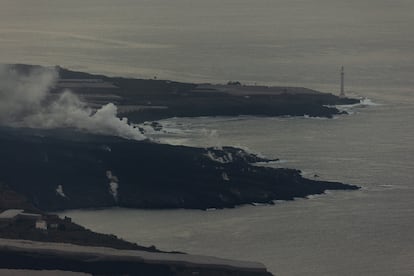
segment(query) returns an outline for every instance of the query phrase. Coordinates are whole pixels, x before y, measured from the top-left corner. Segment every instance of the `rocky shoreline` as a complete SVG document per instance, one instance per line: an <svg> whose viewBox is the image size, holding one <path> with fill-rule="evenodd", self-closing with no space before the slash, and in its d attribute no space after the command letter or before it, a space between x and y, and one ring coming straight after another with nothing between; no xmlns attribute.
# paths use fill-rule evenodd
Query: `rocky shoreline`
<svg viewBox="0 0 414 276"><path fill-rule="evenodd" d="M44 101L51 102L68 89L82 100L75 103L97 110L109 103L118 105L118 113L135 123L140 123L142 128L129 130L139 133L139 140L121 138L116 136L91 134L73 127L33 128L0 126L0 211L21 212L15 208L31 212L28 216L41 218L40 229L33 221L8 219L0 221L0 268L75 271L103 275L131 274L168 275L271 275L262 264L231 261L208 257L161 252L154 247L144 247L121 240L114 236L95 233L71 222L44 212L70 209L118 207L157 209L186 208L190 209L231 208L244 204L272 204L276 200L290 200L323 193L327 190L354 190L360 187L336 182L312 180L302 177L300 171L292 169L278 169L255 165L272 161L240 149L231 147L215 148L199 148L161 144L145 139L145 127L150 127L155 131L162 131L162 125L153 121L173 117L221 116L251 115L256 116L291 116L330 117L344 113L332 106L342 104L355 104L358 100L339 97L304 88L285 87L248 86L235 82L223 85L182 83L162 80L144 80L96 75L54 67L59 77ZM7 68L20 75L29 76L31 71L43 67L28 65L12 65ZM52 226L46 232L47 225Z"/></svg>
<svg viewBox="0 0 414 276"><path fill-rule="evenodd" d="M53 89L53 93L59 93L67 89L79 96L91 106L98 107L110 102L116 104L120 113L134 123L139 123L175 117L227 116L251 115L256 116L303 116L331 118L344 112L337 109L334 105L344 105L360 103L358 99L346 98L339 97L335 95L301 87L258 86L244 85L238 82L230 82L226 84L207 84L185 83L166 80L125 78L121 77L111 77L70 70L58 66L53 68L58 74L58 81ZM34 69L44 68L39 66L18 64L8 65L21 74L28 74Z"/></svg>
<svg viewBox="0 0 414 276"><path fill-rule="evenodd" d="M338 190L357 189L358 187L339 183L304 179L296 169L277 169L253 165L254 163L270 161L239 149L230 147L218 148L196 148L161 144L146 140L137 141L113 136L92 134L71 128L43 129L0 127L1 154L0 165L2 169L0 180L28 198L40 210L60 210L78 208L95 208L116 206L135 208L190 208L195 209L230 208L243 204L264 203L271 204L276 200L289 200L314 194L320 194L327 190ZM58 67L46 69L36 65L9 65L8 70L18 74L25 81L32 78L32 72L54 71L57 79L42 102L52 101L62 92L69 90L81 99L82 103L97 109L110 102L116 104L123 116L136 123L156 119L185 116L227 116L246 115L275 116L283 115L331 117L342 112L332 106L339 104L353 104L359 100L339 97L305 88L283 87L247 86L234 82L224 85L182 83L162 80L146 80L105 76L73 71ZM61 97L61 108L66 112L58 116L70 116L70 107L79 112L78 107L64 105L67 99ZM156 132L162 130L162 126L154 122L148 123ZM127 129L145 138L145 130L140 128L142 135L135 129ZM77 117L70 120L88 119L88 117Z"/></svg>
<svg viewBox="0 0 414 276"><path fill-rule="evenodd" d="M253 276L268 276L273 275L266 270L265 266L259 263L236 261L212 257L182 254L160 253L146 252L134 250L123 250L101 247L89 247L69 244L0 239L0 267L11 269L48 270L59 270L77 272L89 273L93 275L156 275L163 276L172 275L176 276L199 275Z"/></svg>
<svg viewBox="0 0 414 276"><path fill-rule="evenodd" d="M39 209L51 211L68 209L109 207L116 206L134 208L189 208L193 209L230 208L243 204L262 203L272 204L274 200L289 200L314 194L320 194L327 190L353 190L359 187L340 183L306 179L301 176L299 171L291 169L277 169L253 165L257 162L262 162L267 160L237 148L227 147L221 149L213 148L197 148L159 144L147 141L136 141L107 136L87 134L70 130L42 130L3 128L0 131L1 154L0 165L3 169L0 176L1 180L17 192L23 194Z"/></svg>
<svg viewBox="0 0 414 276"><path fill-rule="evenodd" d="M66 243L87 246L98 246L107 247L125 250L137 250L149 252L162 252L153 246L147 247L142 246L120 239L113 235L100 234L89 230L75 223L68 217L61 218L54 214L50 214L40 210L31 203L21 194L15 192L7 185L0 183L0 238L17 240L15 239L29 240L43 242ZM36 226L36 221L43 221L40 228Z"/></svg>
<svg viewBox="0 0 414 276"><path fill-rule="evenodd" d="M7 272L16 275L25 275L34 271L48 272L53 275L59 275L65 272L87 273L87 275L166 275L180 276L191 275L230 275L237 276L252 275L263 276L271 275L263 264L254 262L238 261L206 256L191 255L178 252L165 252L158 250L153 246L145 247L120 239L113 235L96 233L74 223L68 217L60 218L56 215L46 213L41 211L28 202L24 196L15 192L5 185L0 184L0 273Z"/></svg>

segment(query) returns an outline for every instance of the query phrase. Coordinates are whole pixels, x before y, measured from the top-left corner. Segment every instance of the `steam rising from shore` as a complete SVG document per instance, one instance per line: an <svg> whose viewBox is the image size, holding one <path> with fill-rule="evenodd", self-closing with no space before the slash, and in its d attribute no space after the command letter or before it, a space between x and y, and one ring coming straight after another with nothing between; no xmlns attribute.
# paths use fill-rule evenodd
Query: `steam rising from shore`
<svg viewBox="0 0 414 276"><path fill-rule="evenodd" d="M40 68L34 69L27 73L21 73L16 71L13 67L5 65L0 65L0 124L15 127L24 127L49 129L54 128L73 128L91 133L118 136L129 139L141 140L145 139L138 129L128 123L127 117L121 119L117 117L117 107L111 103L106 104L96 111L90 108L75 95L68 90L60 94L54 94L50 93L50 89L55 85L58 78L58 73L53 68Z"/></svg>

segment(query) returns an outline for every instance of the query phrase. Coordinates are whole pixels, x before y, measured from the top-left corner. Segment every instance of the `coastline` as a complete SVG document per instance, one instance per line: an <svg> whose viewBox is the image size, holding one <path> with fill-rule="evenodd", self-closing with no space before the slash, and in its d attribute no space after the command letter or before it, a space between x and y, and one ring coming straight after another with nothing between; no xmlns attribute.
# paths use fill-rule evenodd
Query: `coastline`
<svg viewBox="0 0 414 276"><path fill-rule="evenodd" d="M4 158L0 160L0 164L4 169L1 175L3 181L15 191L24 195L40 210L54 211L68 209L110 207L117 206L121 207L150 209L187 208L191 209L230 208L244 204L261 203L272 204L274 200L292 200L298 197L305 197L312 194L320 194L327 190L354 190L358 187L341 183L306 179L300 175L299 171L292 169L278 169L253 165L257 162L271 161L236 148L226 147L221 149L211 148L196 148L181 146L174 146L143 141L136 141L107 136L87 134L70 130L42 130L1 128L0 133L0 141L4 146L0 151ZM112 180L108 178L108 173L117 179L116 198L111 189ZM38 183L33 186L27 183ZM13 158L17 155L19 159Z"/></svg>
<svg viewBox="0 0 414 276"><path fill-rule="evenodd" d="M292 169L278 169L255 166L254 163L271 161L237 148L227 147L221 149L211 148L204 149L155 143L149 140L137 141L110 136L90 134L74 129L63 128L51 129L38 129L1 127L0 140L6 146L0 151L5 158L0 161L5 170L0 179L25 196L40 209L53 211L68 209L112 207L116 206L132 208L188 208L192 209L229 208L244 204L272 204L276 200L289 200L314 194L320 194L330 189L358 189L358 187L341 183L313 180L302 177L299 171ZM145 127L161 133L164 129L156 120L148 123L147 119L157 119L174 117L223 116L302 116L331 118L335 115L346 113L337 109L332 105L357 103L359 100L340 97L300 87L246 86L234 81L224 85L184 83L162 80L147 80L105 76L67 70L58 66L48 69L56 72L58 77L50 92L52 97L69 90L92 108L98 109L110 102L116 104L120 113L134 123L147 121L138 128L145 138ZM34 70L45 70L40 66L17 64L7 67L21 76L30 76ZM38 183L36 188L31 187L30 182ZM17 153L21 158L13 158Z"/></svg>
<svg viewBox="0 0 414 276"><path fill-rule="evenodd" d="M302 87L289 87L250 85L244 85L238 82L230 82L226 84L188 83L166 80L150 79L140 79L117 77L111 77L66 69L58 66L48 68L57 71L58 79L52 93L59 93L68 89L74 94L79 96L93 108L98 108L110 101L118 106L118 112L134 123L142 123L146 121L153 121L175 117L229 116L251 115L256 116L302 116L331 118L336 115L347 114L333 106L338 105L346 105L359 103L359 99L345 98ZM36 69L46 68L41 66L19 64L7 65L21 74L27 74Z"/></svg>
<svg viewBox="0 0 414 276"><path fill-rule="evenodd" d="M266 276L271 275L263 264L255 262L238 261L208 256L186 254L181 252L168 252L157 250L154 246L146 247L122 240L113 235L96 233L74 223L68 217L60 218L56 215L45 213L32 206L23 196L1 185L0 190L0 212L0 231L0 270L12 273L28 273L32 271L44 271L52 273L67 272L77 272L95 275L135 275L144 273L150 275L202 275L249 275Z"/></svg>
<svg viewBox="0 0 414 276"><path fill-rule="evenodd" d="M234 207L245 204L272 204L278 200L292 200L323 193L327 190L356 190L360 187L341 183L306 179L295 169L278 169L255 165L255 163L273 161L234 147L212 148L200 148L160 144L147 140L137 141L106 135L91 134L69 128L43 129L0 127L0 141L4 147L0 148L1 158L0 164L4 169L0 175L0 181L6 184L8 189L24 196L35 210L50 211L85 208L119 207L149 209L175 209L179 208L208 210ZM56 66L59 78L51 92L53 97L68 89L96 110L111 101L118 106L120 114L134 123L139 123L174 117L225 116L302 116L331 118L335 115L346 114L331 105L355 103L359 100L343 98L304 88L283 87L247 86L236 83L222 85L181 83L161 80L147 80L116 78L71 71ZM93 245L106 246L98 241L90 242L96 237L107 238L107 245L124 248L139 249L138 258L128 255L123 259L119 256L97 256L95 251L86 256L88 267L100 270L102 258L111 262L118 271L124 266L129 267L135 271L158 271L164 275L188 275L193 268L201 269L201 275L270 275L263 265L245 263L240 265L206 257L193 260L191 255L173 253L165 261L157 257L154 266L148 267L143 251L158 251L155 247L144 248L118 239L114 236L97 234L84 229L76 236L67 233L56 236L54 242L66 241L88 246L75 252L91 250ZM20 241L14 240L11 245L3 247L1 254L9 257L8 262L16 266L1 263L2 268L37 269L61 269L54 264L76 265L70 267L84 267L80 272L88 272L83 264L86 260L51 248L43 250L40 243L26 241L23 243L35 245L30 250L14 246ZM47 240L51 237L31 231L1 235L6 238ZM35 255L39 253L50 262L31 267L22 266L23 259L32 263L40 261ZM28 74L37 66L21 65L11 65L20 74ZM155 122L147 122L154 131L162 131L162 126ZM90 259L97 260L92 266ZM58 219L49 214L49 219ZM2 240L5 245L11 241ZM74 224L64 226L71 228ZM140 130L144 136L145 130Z"/></svg>
<svg viewBox="0 0 414 276"><path fill-rule="evenodd" d="M252 262L236 261L213 257L182 254L159 253L155 253L132 250L122 250L110 248L85 246L61 243L38 242L25 240L18 240L0 239L0 267L4 268L13 269L56 270L62 270L76 272L82 272L103 275L119 275L124 274L149 273L153 275L236 275L244 276L251 275L263 276L272 274L268 272L263 264Z"/></svg>

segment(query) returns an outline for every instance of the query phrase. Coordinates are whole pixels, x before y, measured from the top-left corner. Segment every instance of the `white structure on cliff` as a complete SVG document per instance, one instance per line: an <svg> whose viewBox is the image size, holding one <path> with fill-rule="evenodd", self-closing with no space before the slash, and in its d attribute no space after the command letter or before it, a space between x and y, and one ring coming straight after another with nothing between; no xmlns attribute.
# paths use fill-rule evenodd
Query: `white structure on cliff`
<svg viewBox="0 0 414 276"><path fill-rule="evenodd" d="M344 66L342 66L341 69L341 78L340 91L340 95L338 96L342 97L345 97L344 84Z"/></svg>
<svg viewBox="0 0 414 276"><path fill-rule="evenodd" d="M48 225L46 221L42 219L38 219L35 223L35 228L41 230L46 230L48 229Z"/></svg>

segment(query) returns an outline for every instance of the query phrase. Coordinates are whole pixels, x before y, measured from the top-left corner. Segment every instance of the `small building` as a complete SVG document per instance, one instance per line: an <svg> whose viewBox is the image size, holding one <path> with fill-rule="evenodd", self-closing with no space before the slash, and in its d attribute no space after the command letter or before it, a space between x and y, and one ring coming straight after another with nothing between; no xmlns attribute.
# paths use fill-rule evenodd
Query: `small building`
<svg viewBox="0 0 414 276"><path fill-rule="evenodd" d="M47 222L46 221L42 219L38 219L37 221L36 219L35 228L41 230L46 230L48 229L47 224Z"/></svg>
<svg viewBox="0 0 414 276"><path fill-rule="evenodd" d="M59 228L59 224L57 223L50 223L49 226L50 229L58 229Z"/></svg>
<svg viewBox="0 0 414 276"><path fill-rule="evenodd" d="M44 219L42 214L32 213L27 213L22 209L9 209L0 213L0 226L3 227L10 225L16 222L17 221L21 221L25 222L33 227L33 226L37 229L43 230L47 230L48 228L48 224L46 220L47 219ZM58 228L58 225L57 224L53 227ZM54 215L50 217L56 217L58 216Z"/></svg>

